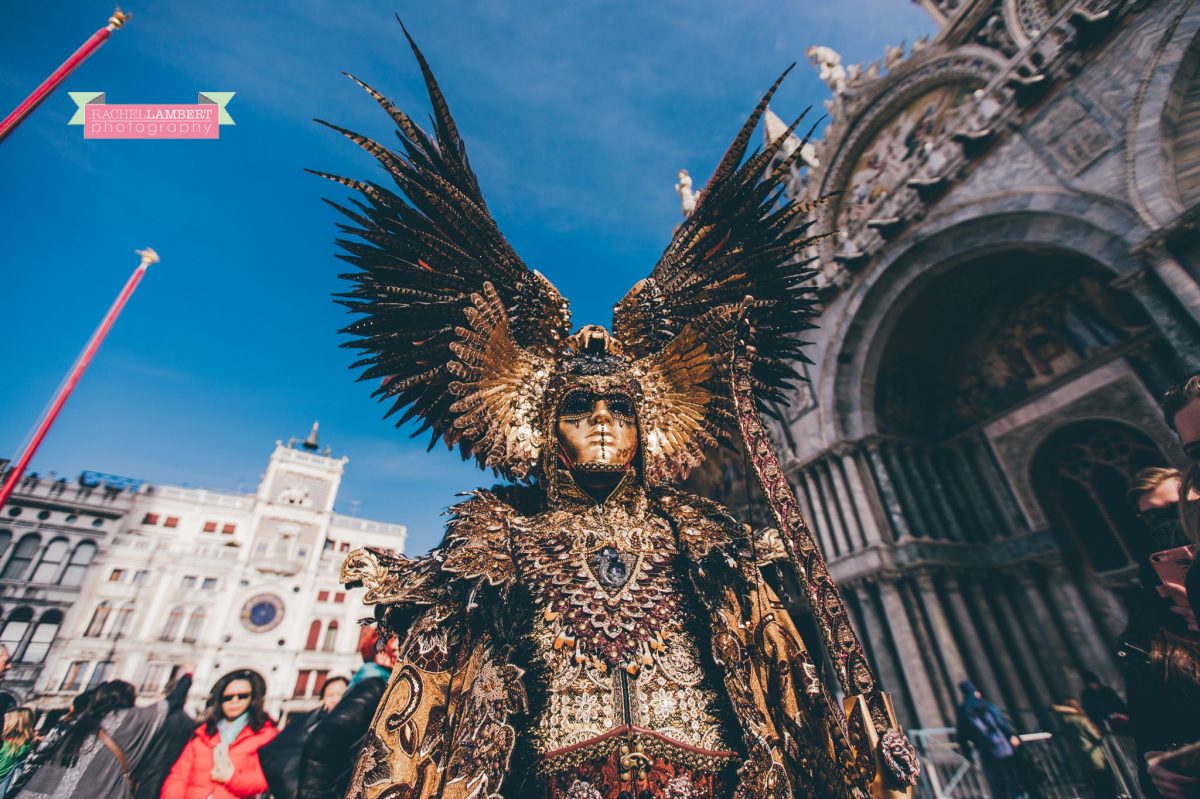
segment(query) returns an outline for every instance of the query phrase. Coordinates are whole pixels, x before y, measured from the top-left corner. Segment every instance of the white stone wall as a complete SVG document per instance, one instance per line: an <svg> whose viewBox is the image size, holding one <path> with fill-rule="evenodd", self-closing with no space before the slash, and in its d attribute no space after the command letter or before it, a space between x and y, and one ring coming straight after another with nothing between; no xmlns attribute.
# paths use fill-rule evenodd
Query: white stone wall
<svg viewBox="0 0 1200 799"><path fill-rule="evenodd" d="M196 684L188 706L199 711L214 680L231 669L248 668L261 673L268 685L268 708L274 715L313 707L320 674L350 676L361 663L357 653L359 619L370 614L361 602L361 591L346 592L338 582L340 564L347 550L364 545L402 551L406 532L404 526L337 516L332 510L346 461L277 444L257 493L241 495L166 486L146 486L91 571L38 688L42 705L62 705L93 681L122 678L134 684L145 699L158 695L173 674L192 669ZM308 672L303 696L294 696L299 673ZM321 625L312 649L309 640L314 621Z"/></svg>

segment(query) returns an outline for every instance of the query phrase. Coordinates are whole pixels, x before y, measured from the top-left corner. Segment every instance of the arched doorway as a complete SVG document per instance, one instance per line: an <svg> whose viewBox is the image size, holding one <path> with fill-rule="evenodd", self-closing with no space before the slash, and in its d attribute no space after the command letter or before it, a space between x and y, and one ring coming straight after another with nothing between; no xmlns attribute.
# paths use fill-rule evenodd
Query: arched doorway
<svg viewBox="0 0 1200 799"><path fill-rule="evenodd" d="M1134 299L1106 285L1107 274L1090 260L1076 254L1044 250L1010 250L977 258L933 279L907 306L889 337L876 379L875 412L882 430L936 443L988 421L1082 370L1089 362L1149 328L1150 321Z"/></svg>
<svg viewBox="0 0 1200 799"><path fill-rule="evenodd" d="M1128 569L1150 553L1145 546L1144 527L1125 493L1133 475L1142 468L1168 465L1168 460L1151 439L1128 425L1109 420L1086 420L1066 425L1048 437L1037 450L1032 467L1032 483L1051 526L1059 533L1064 546L1076 552L1090 571L1103 575Z"/></svg>

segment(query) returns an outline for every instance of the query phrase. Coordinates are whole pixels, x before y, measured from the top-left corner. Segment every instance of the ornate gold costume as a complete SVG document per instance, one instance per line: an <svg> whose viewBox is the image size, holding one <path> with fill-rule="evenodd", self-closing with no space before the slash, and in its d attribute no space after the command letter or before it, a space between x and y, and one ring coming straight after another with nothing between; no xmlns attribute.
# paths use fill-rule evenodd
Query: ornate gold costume
<svg viewBox="0 0 1200 799"><path fill-rule="evenodd" d="M448 444L516 483L479 492L453 509L443 544L419 559L358 550L343 565L343 582L365 587L380 626L403 636L400 657L354 773L348 796L358 799L470 799L505 796L580 799L770 799L904 795L916 781L916 758L875 681L824 563L772 452L759 415L793 377L807 320L809 268L796 257L814 242L802 218L808 209L780 196L796 154L768 168L786 137L747 159L745 149L775 86L745 124L658 264L614 309L614 335L591 325L571 336L566 303L550 283L519 260L492 221L440 89L414 43L435 112L435 138L364 84L399 127L404 154L336 127L378 159L401 190L326 175L366 198L345 212L359 241L340 241L357 270L344 304L362 316L348 327L366 377L385 379L377 392ZM718 504L671 488L719 441L740 440L778 528L754 535ZM801 586L847 702L838 706L780 598L783 583Z"/></svg>

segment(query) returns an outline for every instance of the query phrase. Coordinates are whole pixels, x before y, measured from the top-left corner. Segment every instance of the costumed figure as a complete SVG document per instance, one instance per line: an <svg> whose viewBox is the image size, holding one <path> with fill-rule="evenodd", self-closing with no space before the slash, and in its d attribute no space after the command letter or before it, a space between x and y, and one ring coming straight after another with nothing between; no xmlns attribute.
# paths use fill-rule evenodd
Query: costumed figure
<svg viewBox="0 0 1200 799"><path fill-rule="evenodd" d="M444 542L426 556L411 558L358 549L343 564L342 581L365 589L379 626L401 636L400 655L352 776L348 796L363 799L513 797L641 799L903 796L917 780L917 759L874 679L839 596L767 439L758 409L782 401L808 322L810 267L795 256L815 241L802 218L812 207L784 201L780 189L801 149L766 172L786 136L747 159L746 146L776 87L768 92L737 137L658 264L614 309L613 333L588 325L572 335L567 303L542 275L526 267L500 233L486 206L453 119L424 58L412 44L432 101L434 132L427 134L383 96L362 84L398 126L403 153L331 125L377 158L398 188L318 173L362 194L345 212L343 258L356 267L342 301L360 317L346 329L362 356L356 365L396 412L510 481L454 506ZM754 535L716 502L673 488L721 439L741 442L774 515L777 528ZM829 651L846 702L838 704L780 598L785 584L800 585Z"/></svg>

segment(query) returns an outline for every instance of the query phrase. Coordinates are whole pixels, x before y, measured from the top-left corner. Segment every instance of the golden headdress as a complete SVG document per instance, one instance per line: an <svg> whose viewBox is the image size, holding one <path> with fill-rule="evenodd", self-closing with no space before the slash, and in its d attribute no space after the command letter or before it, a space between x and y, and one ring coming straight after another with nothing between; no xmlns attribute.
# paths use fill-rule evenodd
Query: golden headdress
<svg viewBox="0 0 1200 799"><path fill-rule="evenodd" d="M734 335L743 316L748 321L752 384L759 409L771 412L773 404L787 402L782 389L798 376L793 363L805 360L797 335L811 327L810 261L799 256L816 242L803 218L813 205L789 200L782 192L802 149L787 155L781 150L799 121L767 147L747 157L747 144L783 76L769 89L725 153L692 214L681 224L657 265L614 307L612 335L592 325L571 337L568 303L544 276L526 266L500 232L488 210L452 116L426 60L404 30L424 77L433 110L434 132L430 136L380 93L350 76L378 102L397 125L403 153L324 121L375 157L399 189L317 172L362 194L349 207L330 202L354 223L341 225L340 256L358 269L344 277L354 285L340 300L360 317L343 330L355 337L344 345L361 351L361 379L380 379L375 395L392 403L388 415L403 411L396 425L420 417L423 430L512 480L534 478L543 470L549 385L573 354L587 347L624 362L628 376L639 384L645 479L651 483L679 480L704 459L705 450L737 432L728 388Z"/></svg>

